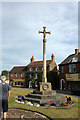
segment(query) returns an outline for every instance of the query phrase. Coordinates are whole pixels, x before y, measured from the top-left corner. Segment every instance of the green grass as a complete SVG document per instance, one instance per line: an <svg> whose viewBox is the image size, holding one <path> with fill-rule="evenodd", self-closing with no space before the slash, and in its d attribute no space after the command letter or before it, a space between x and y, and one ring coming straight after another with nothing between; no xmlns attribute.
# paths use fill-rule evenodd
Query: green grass
<svg viewBox="0 0 80 120"><path fill-rule="evenodd" d="M37 107L21 104L15 102L15 97L19 95L26 95L31 92L33 91L29 89L16 88L12 88L11 92L11 96L9 100L9 108L18 108L25 109L29 110L36 111L45 115L51 118L79 118L79 114L80 104L80 97L71 96L73 101L75 101L75 103L71 106L66 107L68 106L65 107ZM65 94L64 96L66 96Z"/></svg>

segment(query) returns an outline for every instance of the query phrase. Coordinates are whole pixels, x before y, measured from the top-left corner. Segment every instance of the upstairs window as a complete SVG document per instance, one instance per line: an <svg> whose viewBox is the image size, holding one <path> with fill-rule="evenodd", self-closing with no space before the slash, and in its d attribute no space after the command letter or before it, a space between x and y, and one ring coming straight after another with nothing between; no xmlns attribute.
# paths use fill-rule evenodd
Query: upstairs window
<svg viewBox="0 0 80 120"><path fill-rule="evenodd" d="M73 64L73 72L76 72L76 64Z"/></svg>
<svg viewBox="0 0 80 120"><path fill-rule="evenodd" d="M64 71L64 67L62 65L61 70L62 74Z"/></svg>
<svg viewBox="0 0 80 120"><path fill-rule="evenodd" d="M69 65L69 73L73 72L72 71L72 67L70 63Z"/></svg>
<svg viewBox="0 0 80 120"><path fill-rule="evenodd" d="M21 77L23 77L23 73L21 73Z"/></svg>
<svg viewBox="0 0 80 120"><path fill-rule="evenodd" d="M36 70L37 71L40 69L37 67Z"/></svg>
<svg viewBox="0 0 80 120"><path fill-rule="evenodd" d="M69 64L69 73L75 73L76 71L76 64Z"/></svg>
<svg viewBox="0 0 80 120"><path fill-rule="evenodd" d="M14 74L11 74L11 77L14 77Z"/></svg>
<svg viewBox="0 0 80 120"><path fill-rule="evenodd" d="M19 77L19 75L20 74L16 73L16 77Z"/></svg>
<svg viewBox="0 0 80 120"><path fill-rule="evenodd" d="M30 71L32 71L32 67L31 66Z"/></svg>
<svg viewBox="0 0 80 120"><path fill-rule="evenodd" d="M77 62L78 60L78 58L77 57L73 57L72 60L72 62Z"/></svg>

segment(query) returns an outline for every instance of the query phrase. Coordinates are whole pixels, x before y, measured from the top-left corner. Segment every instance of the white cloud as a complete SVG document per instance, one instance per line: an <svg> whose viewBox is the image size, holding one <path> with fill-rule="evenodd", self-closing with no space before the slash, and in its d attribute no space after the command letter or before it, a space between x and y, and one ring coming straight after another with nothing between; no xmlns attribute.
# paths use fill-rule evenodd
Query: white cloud
<svg viewBox="0 0 80 120"><path fill-rule="evenodd" d="M4 63L13 64L18 64L18 62L21 66L23 64L27 65L32 55L36 57L34 58L37 60L41 60L42 58L42 50L43 52L42 43L43 35L39 34L38 33L39 30L43 30L43 28L41 27L45 26L47 27L46 31L51 31L51 35L47 35L47 59L49 59L52 53L56 55L55 56L57 63L61 62L66 56L73 52L75 51L73 50L77 47L78 35L78 10L77 12L78 7L77 3L3 3L3 32L2 36L3 38L3 66L4 64Z"/></svg>

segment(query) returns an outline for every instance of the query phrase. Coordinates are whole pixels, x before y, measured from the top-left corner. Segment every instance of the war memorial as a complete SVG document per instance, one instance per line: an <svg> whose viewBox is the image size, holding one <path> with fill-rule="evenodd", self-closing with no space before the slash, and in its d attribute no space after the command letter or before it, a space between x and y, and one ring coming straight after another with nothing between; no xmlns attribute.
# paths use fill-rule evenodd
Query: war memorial
<svg viewBox="0 0 80 120"><path fill-rule="evenodd" d="M33 93L28 93L30 94L26 95L23 96L24 100L30 101L31 102L35 102L40 104L43 103L47 104L49 100L50 101L55 103L53 104L60 105L62 103L66 102L66 98L63 96L61 96L61 94L55 92L57 91L53 90L52 91L52 87L50 82L47 82L46 71L46 36L47 34L51 34L51 32L46 32L46 27L43 27L43 31L40 31L38 32L43 34L43 69L42 82L40 82L37 90L33 90Z"/></svg>

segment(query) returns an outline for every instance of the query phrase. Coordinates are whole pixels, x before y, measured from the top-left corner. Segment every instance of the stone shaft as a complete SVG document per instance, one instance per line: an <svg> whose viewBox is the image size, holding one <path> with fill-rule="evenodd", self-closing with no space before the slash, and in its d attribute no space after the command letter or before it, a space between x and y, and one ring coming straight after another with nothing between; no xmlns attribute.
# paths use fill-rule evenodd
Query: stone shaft
<svg viewBox="0 0 80 120"><path fill-rule="evenodd" d="M46 39L43 39L43 71L42 82L47 82L46 73Z"/></svg>
<svg viewBox="0 0 80 120"><path fill-rule="evenodd" d="M43 71L42 82L46 82L45 83L47 82L46 73L46 34L50 34L50 32L46 32L45 28L46 30L46 27L43 27L43 31L39 31L39 33L43 33Z"/></svg>

